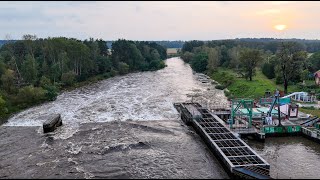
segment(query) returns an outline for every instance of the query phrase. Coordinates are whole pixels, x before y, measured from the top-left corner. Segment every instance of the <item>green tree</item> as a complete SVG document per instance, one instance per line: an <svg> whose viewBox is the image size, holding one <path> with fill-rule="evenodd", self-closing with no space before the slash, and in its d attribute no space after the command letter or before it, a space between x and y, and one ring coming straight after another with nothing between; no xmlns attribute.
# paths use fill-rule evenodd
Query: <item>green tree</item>
<svg viewBox="0 0 320 180"><path fill-rule="evenodd" d="M129 65L123 62L120 62L119 65L119 72L121 75L126 74L128 73L129 69Z"/></svg>
<svg viewBox="0 0 320 180"><path fill-rule="evenodd" d="M6 106L6 102L2 97L0 94L0 117L3 117L7 112L8 114L8 110Z"/></svg>
<svg viewBox="0 0 320 180"><path fill-rule="evenodd" d="M320 50L319 52L313 53L308 59L309 63L310 61L310 66L309 66L311 71L313 71L313 73L319 70L320 70Z"/></svg>
<svg viewBox="0 0 320 180"><path fill-rule="evenodd" d="M6 92L11 93L15 90L14 82L15 80L14 71L10 69L7 69L3 75L2 74L1 79L2 85L3 87Z"/></svg>
<svg viewBox="0 0 320 180"><path fill-rule="evenodd" d="M32 85L28 86L26 86L20 89L19 90L17 96L17 102L15 103L18 103L20 107L25 107L29 105L36 104L45 100L46 98L46 92L43 88L39 87L35 87Z"/></svg>
<svg viewBox="0 0 320 180"><path fill-rule="evenodd" d="M151 55L151 59L154 60L160 60L160 56L159 52L155 49L152 49L150 55Z"/></svg>
<svg viewBox="0 0 320 180"><path fill-rule="evenodd" d="M288 85L289 81L295 81L299 80L299 76L301 75L302 67L302 62L306 60L307 54L306 52L301 50L301 46L300 46L295 43L289 42L285 42L287 43L282 43L276 55L278 60L277 62L276 71L282 78L284 87L284 92L287 93Z"/></svg>
<svg viewBox="0 0 320 180"><path fill-rule="evenodd" d="M49 68L48 64L46 60L44 60L41 66L41 69L40 70L42 75L46 75L49 76L50 74L50 66Z"/></svg>
<svg viewBox="0 0 320 180"><path fill-rule="evenodd" d="M187 51L183 53L181 57L184 61L184 62L188 63L191 62L192 58L193 60L194 54L188 51Z"/></svg>
<svg viewBox="0 0 320 180"><path fill-rule="evenodd" d="M189 41L185 42L182 48L182 51L183 53L187 51L192 52L193 48L202 46L203 44L204 46L204 42L203 41L193 40L191 41Z"/></svg>
<svg viewBox="0 0 320 180"><path fill-rule="evenodd" d="M240 46L236 46L238 47L234 47L228 50L228 55L230 58L230 62L229 66L232 68L234 68L238 70L240 65L240 61L239 59L241 48Z"/></svg>
<svg viewBox="0 0 320 180"><path fill-rule="evenodd" d="M53 84L51 82L50 79L45 76L42 76L40 80L40 85L43 89L44 88Z"/></svg>
<svg viewBox="0 0 320 180"><path fill-rule="evenodd" d="M36 80L37 82L38 68L38 64L34 58L29 54L26 57L26 58L22 65L22 74L25 80L30 83L35 84Z"/></svg>
<svg viewBox="0 0 320 180"><path fill-rule="evenodd" d="M56 86L52 85L47 85L49 86L45 86L46 93L45 95L47 99L51 101L55 100L58 94L58 88Z"/></svg>
<svg viewBox="0 0 320 180"><path fill-rule="evenodd" d="M190 61L192 69L196 71L197 72L203 72L205 71L208 64L208 55L205 53L198 53L198 55L197 53L191 62Z"/></svg>
<svg viewBox="0 0 320 180"><path fill-rule="evenodd" d="M51 65L50 68L50 76L52 77L50 77L53 81L54 84L57 83L55 82L60 80L61 73L60 71L59 64L57 63L55 63Z"/></svg>
<svg viewBox="0 0 320 180"><path fill-rule="evenodd" d="M242 64L241 69L240 71L243 73L245 78L248 79L248 77L251 82L252 80L252 78L255 74L255 70L258 62L262 61L262 54L259 50L255 49L244 48L240 53L240 55L239 60L240 58L240 63Z"/></svg>
<svg viewBox="0 0 320 180"><path fill-rule="evenodd" d="M97 59L98 72L101 73L110 72L112 67L112 63L109 57L103 56L99 56Z"/></svg>
<svg viewBox="0 0 320 180"><path fill-rule="evenodd" d="M209 48L208 51L208 63L207 67L208 71L212 73L217 68L219 64L219 51L215 48Z"/></svg>
<svg viewBox="0 0 320 180"><path fill-rule="evenodd" d="M31 55L32 58L35 58L34 54L35 50L35 44L34 42L37 38L37 36L35 35L26 34L25 36L24 34L22 38L28 51L28 54Z"/></svg>
<svg viewBox="0 0 320 180"><path fill-rule="evenodd" d="M63 83L68 86L69 86L73 85L75 81L76 75L73 71L68 71L70 72L64 73L62 74L61 79L62 83Z"/></svg>
<svg viewBox="0 0 320 180"><path fill-rule="evenodd" d="M272 79L275 78L275 65L269 62L267 62L263 64L262 68L262 72L268 79Z"/></svg>

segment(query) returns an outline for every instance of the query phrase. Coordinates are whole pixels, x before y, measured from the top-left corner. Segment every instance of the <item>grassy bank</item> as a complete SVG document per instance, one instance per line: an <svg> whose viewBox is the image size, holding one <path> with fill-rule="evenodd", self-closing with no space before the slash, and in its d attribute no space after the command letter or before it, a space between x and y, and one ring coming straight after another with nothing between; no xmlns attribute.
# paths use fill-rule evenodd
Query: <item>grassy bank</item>
<svg viewBox="0 0 320 180"><path fill-rule="evenodd" d="M248 81L243 78L238 77L237 73L229 69L219 68L216 72L212 73L210 77L229 89L229 90L232 95L231 97L228 92L225 94L231 98L249 98L258 100L259 98L264 97L265 92L268 88L272 93L277 87L279 90L283 90L283 85L276 85L274 81L268 78L258 69L256 73L256 76L254 76L252 81ZM298 110L305 113L320 117L320 110L312 108L302 108L302 107ZM291 85L287 87L289 93L299 91L303 91L303 89L300 89L298 85ZM315 82L311 81L306 81L306 85L310 85Z"/></svg>
<svg viewBox="0 0 320 180"><path fill-rule="evenodd" d="M313 114L311 115L316 116L320 117L320 110L311 108L304 108L302 107L298 109L301 110L299 111L309 114Z"/></svg>
<svg viewBox="0 0 320 180"><path fill-rule="evenodd" d="M262 97L264 97L265 92L268 88L272 93L276 89L282 90L284 89L282 85L276 85L274 81L270 79L269 79L259 70L256 71L256 76L254 76L252 81L247 80L239 76L234 70L222 68L218 68L218 70L211 74L210 77L218 82L228 88L232 95L236 98L247 98L258 99ZM299 90L298 86L294 85L290 86L288 86L288 92L292 92L299 91Z"/></svg>
<svg viewBox="0 0 320 180"><path fill-rule="evenodd" d="M220 68L218 70L211 74L211 78L217 81L228 88L235 98L250 98L257 99L264 96L266 90L268 89L272 91L276 88L280 88L271 80L270 80L261 73L261 71L257 71L257 73L255 77L254 77L252 81L245 80L244 78L238 77L238 75L233 70Z"/></svg>

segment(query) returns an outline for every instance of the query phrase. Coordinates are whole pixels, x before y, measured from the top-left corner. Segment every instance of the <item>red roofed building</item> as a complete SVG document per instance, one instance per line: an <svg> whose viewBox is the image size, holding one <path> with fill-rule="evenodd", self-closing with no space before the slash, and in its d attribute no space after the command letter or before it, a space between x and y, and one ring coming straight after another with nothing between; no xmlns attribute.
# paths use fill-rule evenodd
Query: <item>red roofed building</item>
<svg viewBox="0 0 320 180"><path fill-rule="evenodd" d="M319 84L320 86L320 70L318 70L315 74L314 72L315 82L318 86Z"/></svg>

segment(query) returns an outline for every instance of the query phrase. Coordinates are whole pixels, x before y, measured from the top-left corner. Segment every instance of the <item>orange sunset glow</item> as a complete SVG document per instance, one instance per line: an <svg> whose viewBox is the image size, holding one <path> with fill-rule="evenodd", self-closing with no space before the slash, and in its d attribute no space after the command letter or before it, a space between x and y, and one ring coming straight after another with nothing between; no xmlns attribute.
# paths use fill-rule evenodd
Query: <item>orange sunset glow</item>
<svg viewBox="0 0 320 180"><path fill-rule="evenodd" d="M288 26L281 24L277 25L276 25L273 27L277 30L282 31L288 28L286 27Z"/></svg>

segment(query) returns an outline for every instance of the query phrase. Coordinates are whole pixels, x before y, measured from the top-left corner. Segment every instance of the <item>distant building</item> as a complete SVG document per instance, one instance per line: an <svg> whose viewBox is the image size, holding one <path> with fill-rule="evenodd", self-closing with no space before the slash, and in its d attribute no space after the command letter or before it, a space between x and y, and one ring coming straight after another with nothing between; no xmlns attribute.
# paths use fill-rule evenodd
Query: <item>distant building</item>
<svg viewBox="0 0 320 180"><path fill-rule="evenodd" d="M318 71L314 73L315 81L316 84L319 85L320 85L320 70L318 70Z"/></svg>

